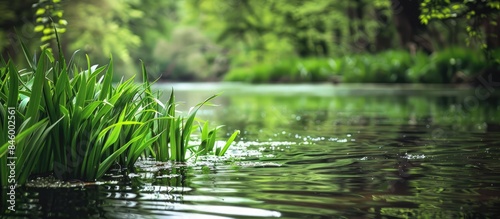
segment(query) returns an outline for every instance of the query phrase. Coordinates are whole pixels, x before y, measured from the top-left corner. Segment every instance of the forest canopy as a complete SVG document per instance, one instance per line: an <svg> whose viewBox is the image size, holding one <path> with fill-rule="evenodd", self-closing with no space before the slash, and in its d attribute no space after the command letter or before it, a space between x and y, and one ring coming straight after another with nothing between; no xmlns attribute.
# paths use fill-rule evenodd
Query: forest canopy
<svg viewBox="0 0 500 219"><path fill-rule="evenodd" d="M4 58L11 57L16 58L22 55L16 48L20 40L26 43L32 50L54 45L54 27L60 33L64 51L69 55L80 49L80 55L89 54L94 62L106 64L112 54L119 72L127 78L139 71L132 66L137 66L138 60L143 60L150 69L152 77L173 80L219 80L232 68L279 60L316 57L321 58L333 58L356 54L371 54L391 50L404 50L429 54L451 47L465 47L495 50L500 46L499 29L500 1L466 0L354 0L350 1L332 0L172 0L165 1L113 0L77 0L73 1L55 0L22 0L16 1L0 0L0 48Z"/></svg>

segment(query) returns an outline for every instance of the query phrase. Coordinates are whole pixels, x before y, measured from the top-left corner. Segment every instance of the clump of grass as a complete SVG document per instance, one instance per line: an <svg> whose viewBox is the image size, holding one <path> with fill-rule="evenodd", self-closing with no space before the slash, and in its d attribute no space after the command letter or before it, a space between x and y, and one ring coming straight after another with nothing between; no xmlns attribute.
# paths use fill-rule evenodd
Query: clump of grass
<svg viewBox="0 0 500 219"><path fill-rule="evenodd" d="M419 52L418 52L412 57L413 61L413 62L412 66L408 68L407 73L408 80L412 83L419 83L425 81L435 81L438 79L436 78L426 78L424 77L435 76L437 77L439 75L429 75L425 76L429 70L429 56L423 53Z"/></svg>
<svg viewBox="0 0 500 219"><path fill-rule="evenodd" d="M169 160L181 162L185 162L191 156L205 155L208 153L199 153L201 150L210 151L215 148L219 152L214 155L223 156L231 144L239 133L239 130L235 131L227 141L225 145L222 149L216 147L210 143L216 141L216 134L220 126L213 129L208 129L208 122L206 122L202 129L198 132L202 140L201 144L192 144L193 134L196 134L199 126L195 122L196 118L196 114L200 108L211 100L217 96L215 95L210 97L201 103L191 109L186 118L176 115L176 106L174 93L173 90L166 106L162 104L155 98L154 106L156 115L154 118L153 131L159 137L158 141L153 142L153 146L152 155L159 161L167 161ZM206 150L208 144L210 150Z"/></svg>
<svg viewBox="0 0 500 219"><path fill-rule="evenodd" d="M229 73L225 74L224 79L226 81L237 81L251 83L253 82L253 79L254 75L251 68L247 67L240 67L238 68L232 68Z"/></svg>
<svg viewBox="0 0 500 219"><path fill-rule="evenodd" d="M377 62L377 60L373 60L374 64L378 64L376 71L380 72L379 74L384 75L379 77L384 79L377 79L384 83L405 83L410 82L408 78L407 73L408 68L413 64L411 56L407 51L394 50L396 51L387 51L380 54L381 58L384 62Z"/></svg>
<svg viewBox="0 0 500 219"><path fill-rule="evenodd" d="M352 56L345 56L342 60L344 64L343 73L343 82L350 83L352 83L367 82L363 80L368 77L366 75L368 62L367 57L365 57L358 55L354 55Z"/></svg>
<svg viewBox="0 0 500 219"><path fill-rule="evenodd" d="M18 69L12 61L0 60L0 126L1 135L0 146L0 169L2 173L7 173L7 155L16 157L16 184L23 184L33 174L53 172L57 178L72 179L95 180L104 175L116 162L122 166L132 167L139 157L150 155L161 161L169 160L182 162L186 161L186 156L191 150L195 156L200 145L189 145L193 132L198 129L194 123L198 109L216 96L211 97L196 106L186 118L176 115L174 92L166 104L159 101L160 94L152 92L148 80L145 66L142 64L143 84L134 83L134 78L122 81L113 87L112 81L114 69L112 58L107 66L92 65L88 56L86 69L80 69L73 62L73 56L67 63L59 44L59 56L55 57L51 51L46 49L42 51L38 59L31 60L27 49L22 45L25 56L29 64L28 69ZM5 118L11 112L9 107L14 107L16 136L12 140L16 146L11 155L7 133L8 122ZM2 174L0 178L2 187L7 185L7 174ZM229 146L235 138L230 138L225 145ZM217 154L222 156L226 149Z"/></svg>
<svg viewBox="0 0 500 219"><path fill-rule="evenodd" d="M452 47L454 48L449 48L436 52L426 59L421 55L416 57L416 63L409 69L409 73L413 79L421 83L451 83L463 81L468 81L471 76L480 72L486 65L486 61L480 51L467 49L458 47Z"/></svg>
<svg viewBox="0 0 500 219"><path fill-rule="evenodd" d="M218 130L223 126L219 126L214 129L210 129L209 126L209 122L205 122L203 126L200 128L201 138L201 143L199 147L198 148L197 154L200 155L208 155L210 154L218 156L223 156L229 148L231 143L232 142L233 142L239 133L239 131L237 131L233 133L222 147L217 147L216 143L217 143L216 137Z"/></svg>
<svg viewBox="0 0 500 219"><path fill-rule="evenodd" d="M324 59L322 58L318 59L308 58L298 63L299 67L299 70L300 80L305 80L311 82L318 82L327 81L333 73L333 70L329 59Z"/></svg>
<svg viewBox="0 0 500 219"><path fill-rule="evenodd" d="M348 56L343 59L345 64L344 69L344 82L353 83L405 83L409 82L407 75L407 69L411 66L412 62L410 54L405 51L388 51L378 54L367 54Z"/></svg>
<svg viewBox="0 0 500 219"><path fill-rule="evenodd" d="M239 81L255 83L277 82L284 83L311 82L320 82L328 80L333 73L334 70L330 64L330 59L312 59L295 60L297 59L281 60L274 62L263 62L250 67L240 67L234 68L227 74L225 76L224 80L229 81Z"/></svg>

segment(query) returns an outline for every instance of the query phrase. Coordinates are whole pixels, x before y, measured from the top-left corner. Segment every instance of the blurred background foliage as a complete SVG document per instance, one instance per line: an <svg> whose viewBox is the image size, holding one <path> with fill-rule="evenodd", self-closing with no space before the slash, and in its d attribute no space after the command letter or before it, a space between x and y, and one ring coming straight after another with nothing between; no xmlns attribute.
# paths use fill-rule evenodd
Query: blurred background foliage
<svg viewBox="0 0 500 219"><path fill-rule="evenodd" d="M139 72L136 68L140 58L147 64L152 78L160 78L164 80L199 81L235 80L239 81L262 82L342 81L349 82L424 82L445 83L461 81L482 71L498 71L498 65L491 67L499 58L494 55L500 45L499 33L500 1L464 0L354 0L350 1L332 0L168 0L164 1L114 0L76 0L72 1L48 0L0 0L0 49L4 58L9 57L16 59L22 55L17 49L19 40L24 41L33 50L54 41L52 23L47 21L52 19L61 36L66 55L70 55L76 50L82 50L77 57L83 58L86 53L97 63L106 64L112 54L120 77L128 78Z"/></svg>

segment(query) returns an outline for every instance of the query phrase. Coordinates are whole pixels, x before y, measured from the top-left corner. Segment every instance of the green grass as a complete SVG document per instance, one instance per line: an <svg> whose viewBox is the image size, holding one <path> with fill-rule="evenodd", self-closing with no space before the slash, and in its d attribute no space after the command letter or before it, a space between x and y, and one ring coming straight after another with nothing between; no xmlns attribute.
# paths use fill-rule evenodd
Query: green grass
<svg viewBox="0 0 500 219"><path fill-rule="evenodd" d="M387 51L374 55L357 55L345 57L344 56L343 81L349 83L408 83L409 81L406 71L412 64L412 60L410 54L404 51Z"/></svg>
<svg viewBox="0 0 500 219"><path fill-rule="evenodd" d="M319 82L329 80L329 76L334 75L334 70L331 65L331 59L317 59L312 58L300 60L295 59L261 63L250 67L233 68L227 75L226 73L224 80L229 81L240 81L252 83L279 82L284 83L311 82Z"/></svg>
<svg viewBox="0 0 500 219"><path fill-rule="evenodd" d="M197 110L216 96L209 97L206 101L197 105L185 118L176 114L176 104L173 90L167 103L159 101L160 93L153 93L148 82L146 68L142 64L143 83L135 83L133 78L120 82L113 86L112 82L114 69L112 58L107 66L92 65L89 56L84 70L73 64L73 57L68 61L61 55L55 57L50 50L43 50L38 59L32 59L26 48L22 46L29 65L26 69L18 69L12 61L0 60L0 158L1 186L8 186L7 156L16 156L16 183L23 184L32 174L53 173L57 178L68 179L95 180L101 177L115 164L128 167L132 167L139 157L151 156L161 161L172 161L183 162L187 160L189 155L197 156L200 145L189 145L196 134L203 136L205 132L213 132L209 139L214 139L217 128L209 130L207 126L199 133L196 117ZM9 155L8 116L15 113L15 153ZM237 130L222 149L216 155L223 155L238 133Z"/></svg>
<svg viewBox="0 0 500 219"><path fill-rule="evenodd" d="M198 148L197 154L200 155L207 155L211 154L219 156L223 156L228 149L230 145L235 139L239 133L239 131L234 132L229 138L223 147L217 147L216 144L216 139L217 131L223 126L219 126L214 129L209 129L209 122L205 122L202 128L200 128L201 136L201 143L199 147Z"/></svg>
<svg viewBox="0 0 500 219"><path fill-rule="evenodd" d="M470 78L476 75L486 67L487 63L482 53L478 50L473 50L457 47L452 48L448 48L441 51L437 52L426 58L422 57L418 57L415 65L410 68L409 72L416 81L423 83L451 83L470 80Z"/></svg>
<svg viewBox="0 0 500 219"><path fill-rule="evenodd" d="M232 68L225 76L224 81L238 81L256 83L281 82L287 83L340 81L348 83L456 83L466 81L484 69L486 65L486 61L480 51L457 47L439 51L429 56L419 52L413 55L406 51L398 50L392 50L374 54L358 54L335 58L309 58L281 60L265 62L250 66L243 66Z"/></svg>

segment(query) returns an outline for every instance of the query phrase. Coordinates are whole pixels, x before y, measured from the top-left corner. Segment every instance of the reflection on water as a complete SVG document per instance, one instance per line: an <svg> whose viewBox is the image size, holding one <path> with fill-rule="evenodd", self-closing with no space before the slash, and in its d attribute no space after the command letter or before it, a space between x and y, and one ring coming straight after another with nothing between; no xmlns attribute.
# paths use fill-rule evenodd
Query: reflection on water
<svg viewBox="0 0 500 219"><path fill-rule="evenodd" d="M214 120L214 124L225 124L224 130L229 134L235 129L242 130L239 142L229 151L232 155L230 159L203 158L195 164L175 165L143 161L138 166L139 172L127 177L110 177L115 183L62 189L20 188L17 198L17 212L9 216L30 215L41 218L95 217L112 218L328 218L332 217L365 218L418 217L432 218L493 217L499 213L500 197L500 122L498 95L471 103L475 92L464 88L452 90L435 87L428 89L348 86L336 87L324 85L273 86L209 85L192 85L176 84L177 99L185 101L184 107L191 106L220 91L225 92L214 101L220 107L204 107L200 113L201 118Z"/></svg>

